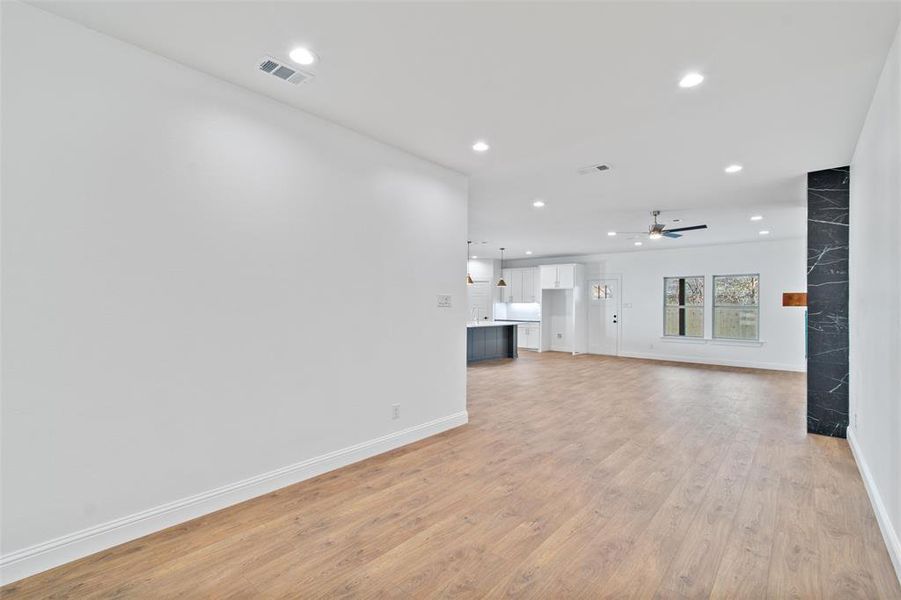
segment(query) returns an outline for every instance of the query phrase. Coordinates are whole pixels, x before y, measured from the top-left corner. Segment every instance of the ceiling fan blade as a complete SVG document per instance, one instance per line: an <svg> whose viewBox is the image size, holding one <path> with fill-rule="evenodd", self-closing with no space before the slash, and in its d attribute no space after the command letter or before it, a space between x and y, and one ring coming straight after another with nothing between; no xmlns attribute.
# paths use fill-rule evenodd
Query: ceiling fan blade
<svg viewBox="0 0 901 600"><path fill-rule="evenodd" d="M664 238L665 237L674 239L682 237L682 235L677 233L672 233L668 231L664 231L662 234Z"/></svg>
<svg viewBox="0 0 901 600"><path fill-rule="evenodd" d="M695 230L707 229L707 225L705 224L703 225L691 226L687 227L683 227L670 229L666 229L665 232L670 233Z"/></svg>

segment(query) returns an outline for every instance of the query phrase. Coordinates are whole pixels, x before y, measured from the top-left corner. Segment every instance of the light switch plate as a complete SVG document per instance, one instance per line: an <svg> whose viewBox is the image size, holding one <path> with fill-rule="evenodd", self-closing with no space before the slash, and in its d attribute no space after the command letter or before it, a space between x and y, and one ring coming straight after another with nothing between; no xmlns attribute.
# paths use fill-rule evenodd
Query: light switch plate
<svg viewBox="0 0 901 600"><path fill-rule="evenodd" d="M452 308L452 295L437 295L437 306L440 308Z"/></svg>

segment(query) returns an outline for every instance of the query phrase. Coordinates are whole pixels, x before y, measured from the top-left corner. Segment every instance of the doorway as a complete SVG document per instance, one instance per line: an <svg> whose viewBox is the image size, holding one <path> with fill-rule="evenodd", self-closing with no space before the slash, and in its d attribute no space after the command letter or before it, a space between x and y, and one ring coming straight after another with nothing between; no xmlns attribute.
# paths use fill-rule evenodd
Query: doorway
<svg viewBox="0 0 901 600"><path fill-rule="evenodd" d="M620 294L620 278L604 278L590 281L588 288L589 295L588 336L589 353L596 354L618 356L620 340L621 303Z"/></svg>

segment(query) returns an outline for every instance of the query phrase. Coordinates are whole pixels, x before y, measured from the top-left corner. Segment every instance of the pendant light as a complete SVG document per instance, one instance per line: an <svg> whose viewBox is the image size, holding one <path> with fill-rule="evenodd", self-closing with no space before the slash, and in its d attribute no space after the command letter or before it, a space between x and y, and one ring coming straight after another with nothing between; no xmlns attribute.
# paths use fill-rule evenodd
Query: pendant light
<svg viewBox="0 0 901 600"><path fill-rule="evenodd" d="M471 241L467 241L467 268L466 285L470 286L474 285L474 281L469 270L470 254Z"/></svg>
<svg viewBox="0 0 901 600"><path fill-rule="evenodd" d="M496 285L498 287L507 287L507 284L503 278L502 274ZM501 247L503 248L500 248L501 254L501 271L503 271L503 261L504 261L503 257L505 248Z"/></svg>

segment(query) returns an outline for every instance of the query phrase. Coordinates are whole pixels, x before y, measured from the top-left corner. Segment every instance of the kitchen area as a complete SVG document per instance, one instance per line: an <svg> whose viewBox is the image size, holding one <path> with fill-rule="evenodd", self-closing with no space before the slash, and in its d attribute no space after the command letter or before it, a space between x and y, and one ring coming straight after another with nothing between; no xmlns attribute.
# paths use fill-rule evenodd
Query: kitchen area
<svg viewBox="0 0 901 600"><path fill-rule="evenodd" d="M526 267L504 267L502 260L469 258L467 276L469 320L467 324L467 359L469 363L502 358L517 358L520 350L541 352L546 351L561 351L575 354L587 351L585 279L584 265L575 264L546 265Z"/></svg>

